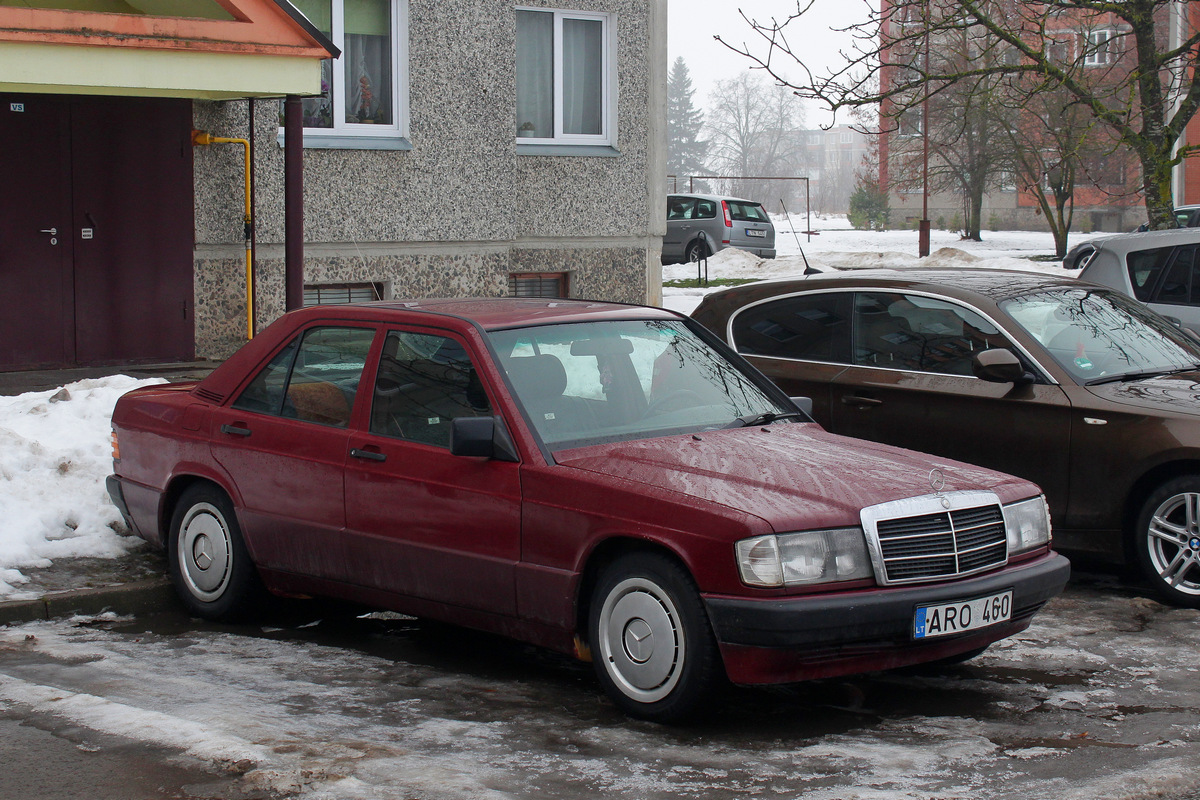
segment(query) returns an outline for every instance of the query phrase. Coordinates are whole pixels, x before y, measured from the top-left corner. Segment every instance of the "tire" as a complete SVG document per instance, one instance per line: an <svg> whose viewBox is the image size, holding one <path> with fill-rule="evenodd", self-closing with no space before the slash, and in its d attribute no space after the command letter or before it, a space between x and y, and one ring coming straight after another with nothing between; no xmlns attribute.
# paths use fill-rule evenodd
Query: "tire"
<svg viewBox="0 0 1200 800"><path fill-rule="evenodd" d="M618 558L604 570L593 592L589 614L589 630L594 666L599 680L612 701L630 716L662 723L678 722L698 716L708 698L724 680L723 668L704 605L687 570L668 556L652 553L629 553Z"/></svg>
<svg viewBox="0 0 1200 800"><path fill-rule="evenodd" d="M223 491L209 484L196 484L183 492L172 516L169 544L169 572L177 593L190 612L202 618L217 621L228 621L247 617L255 604L265 594L256 569L247 552L232 503Z"/></svg>
<svg viewBox="0 0 1200 800"><path fill-rule="evenodd" d="M707 258L711 255L708 246L698 239L689 244L685 252L685 258L687 262L694 263Z"/></svg>
<svg viewBox="0 0 1200 800"><path fill-rule="evenodd" d="M1151 494L1144 503L1136 523L1133 542L1137 563L1143 576L1158 595L1171 604L1200 609L1200 475L1184 475L1166 482Z"/></svg>

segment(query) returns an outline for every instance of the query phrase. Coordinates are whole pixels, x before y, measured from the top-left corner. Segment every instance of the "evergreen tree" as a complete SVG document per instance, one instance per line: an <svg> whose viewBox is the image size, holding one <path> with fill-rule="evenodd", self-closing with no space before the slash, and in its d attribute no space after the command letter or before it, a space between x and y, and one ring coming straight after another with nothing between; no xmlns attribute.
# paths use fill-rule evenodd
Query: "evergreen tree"
<svg viewBox="0 0 1200 800"><path fill-rule="evenodd" d="M668 80L667 95L668 174L682 178L706 172L704 162L708 146L708 142L698 138L703 125L703 113L693 106L694 91L688 69L682 57L678 57L673 64ZM686 189L686 185L681 185L681 189Z"/></svg>

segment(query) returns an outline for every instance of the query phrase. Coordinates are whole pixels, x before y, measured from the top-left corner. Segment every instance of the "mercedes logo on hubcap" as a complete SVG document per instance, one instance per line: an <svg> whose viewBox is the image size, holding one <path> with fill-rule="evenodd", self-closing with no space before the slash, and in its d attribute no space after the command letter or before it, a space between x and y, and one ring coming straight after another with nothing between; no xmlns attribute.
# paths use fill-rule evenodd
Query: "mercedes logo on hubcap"
<svg viewBox="0 0 1200 800"><path fill-rule="evenodd" d="M205 570L209 568L213 562L211 551L211 542L207 536L200 536L194 541L193 548L193 561L200 569Z"/></svg>
<svg viewBox="0 0 1200 800"><path fill-rule="evenodd" d="M624 647L630 659L637 663L644 663L650 659L653 654L653 632L650 626L643 619L637 618L627 623L624 633Z"/></svg>

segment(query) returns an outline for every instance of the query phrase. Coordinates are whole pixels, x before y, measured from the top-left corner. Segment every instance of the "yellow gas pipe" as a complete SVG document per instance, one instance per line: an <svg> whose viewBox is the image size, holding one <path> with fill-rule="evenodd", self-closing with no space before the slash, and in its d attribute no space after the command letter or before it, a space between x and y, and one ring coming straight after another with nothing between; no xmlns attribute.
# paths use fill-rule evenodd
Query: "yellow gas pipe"
<svg viewBox="0 0 1200 800"><path fill-rule="evenodd" d="M254 335L253 324L254 303L253 294L253 269L251 255L251 235L252 227L251 204L251 180L249 146L248 139L216 137L204 131L192 130L192 142L194 146L206 146L214 144L239 144L243 146L244 154L244 179L245 189L244 212L245 260L247 331L247 339L252 339Z"/></svg>

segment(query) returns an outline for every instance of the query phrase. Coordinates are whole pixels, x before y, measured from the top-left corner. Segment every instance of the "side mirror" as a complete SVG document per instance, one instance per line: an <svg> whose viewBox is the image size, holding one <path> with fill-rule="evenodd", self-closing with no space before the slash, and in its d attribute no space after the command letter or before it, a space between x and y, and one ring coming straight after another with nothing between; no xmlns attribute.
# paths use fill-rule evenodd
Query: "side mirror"
<svg viewBox="0 0 1200 800"><path fill-rule="evenodd" d="M811 418L813 415L813 401L811 397L804 397L790 397L791 400L797 407Z"/></svg>
<svg viewBox="0 0 1200 800"><path fill-rule="evenodd" d="M972 366L975 376L986 381L1000 383L1012 383L1016 385L1020 385L1033 382L1033 375L1025 371L1024 367L1016 355L1009 350L1001 348L994 348L979 352L972 360Z"/></svg>
<svg viewBox="0 0 1200 800"><path fill-rule="evenodd" d="M494 417L459 417L451 420L450 443L451 455L469 457L482 457L500 461L517 462L518 458L515 447L503 423Z"/></svg>

